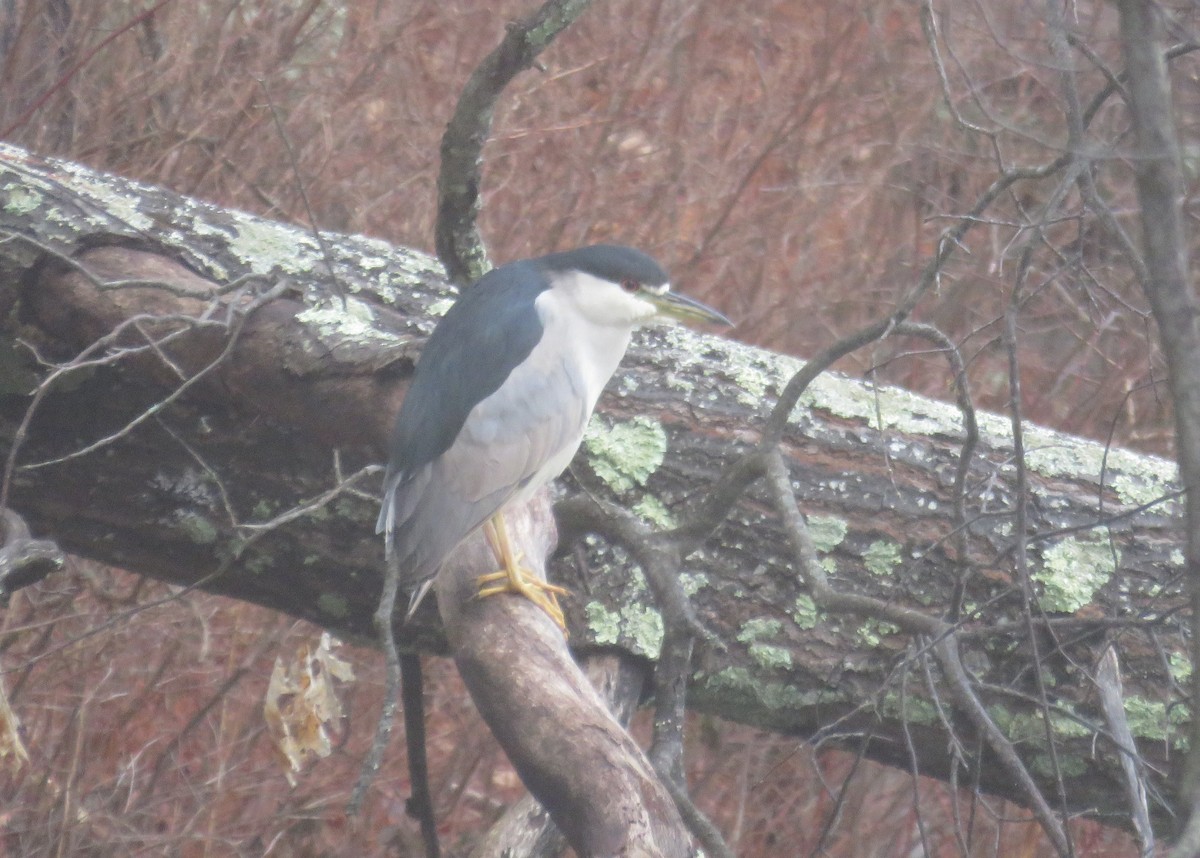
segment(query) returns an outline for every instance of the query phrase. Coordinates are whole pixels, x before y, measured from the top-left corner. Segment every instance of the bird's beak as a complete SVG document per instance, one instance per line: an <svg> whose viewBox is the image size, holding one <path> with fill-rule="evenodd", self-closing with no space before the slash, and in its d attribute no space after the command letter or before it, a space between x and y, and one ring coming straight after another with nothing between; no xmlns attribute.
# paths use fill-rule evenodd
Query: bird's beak
<svg viewBox="0 0 1200 858"><path fill-rule="evenodd" d="M697 322L730 326L735 323L719 312L696 300L668 289L661 294L649 293L644 296L654 304L658 315L678 320L682 322Z"/></svg>

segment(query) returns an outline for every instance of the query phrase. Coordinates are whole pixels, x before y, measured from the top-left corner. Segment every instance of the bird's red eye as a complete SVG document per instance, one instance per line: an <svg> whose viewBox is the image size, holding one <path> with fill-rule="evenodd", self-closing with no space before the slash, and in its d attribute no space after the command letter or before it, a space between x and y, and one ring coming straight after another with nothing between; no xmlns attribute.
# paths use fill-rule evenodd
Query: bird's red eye
<svg viewBox="0 0 1200 858"><path fill-rule="evenodd" d="M628 293L633 293L639 291L640 285L636 280L630 279L624 279L621 283L621 288Z"/></svg>

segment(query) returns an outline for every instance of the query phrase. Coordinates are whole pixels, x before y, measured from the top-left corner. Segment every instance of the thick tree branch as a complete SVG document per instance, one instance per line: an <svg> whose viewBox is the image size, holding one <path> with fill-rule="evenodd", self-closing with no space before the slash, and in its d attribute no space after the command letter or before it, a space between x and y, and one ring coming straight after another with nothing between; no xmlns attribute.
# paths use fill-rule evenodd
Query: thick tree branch
<svg viewBox="0 0 1200 858"><path fill-rule="evenodd" d="M1 507L2 527L0 531L0 605L6 605L9 597L13 592L30 585L63 568L65 559L62 551L51 541L33 539L23 519L11 509Z"/></svg>
<svg viewBox="0 0 1200 858"><path fill-rule="evenodd" d="M438 190L438 211L435 241L437 252L450 282L463 285L474 282L490 268L486 249L477 225L482 181L482 151L490 132L496 102L507 84L519 73L532 67L540 53L588 7L590 0L547 0L538 10L522 20L510 24L502 41L474 70L463 89L442 140Z"/></svg>
<svg viewBox="0 0 1200 858"><path fill-rule="evenodd" d="M1186 575L1192 617L1191 664L1200 666L1200 638L1196 625L1200 620L1200 478L1200 312L1189 277L1184 223L1181 205L1185 186L1175 131L1170 83L1162 50L1163 10L1150 0L1123 0L1119 2L1121 41L1129 79L1129 96L1137 146L1134 164L1141 213L1143 253L1146 276L1142 283L1156 319L1167 363L1175 418L1176 454L1185 491ZM1179 855L1200 852L1200 716L1200 671L1192 672L1190 744L1183 783L1189 845L1181 843Z"/></svg>
<svg viewBox="0 0 1200 858"><path fill-rule="evenodd" d="M688 836L672 800L644 754L627 734L572 657L561 632L545 612L527 600L511 598L477 598L477 577L495 570L496 557L481 534L474 535L451 556L435 584L439 607L454 659L480 713L507 752L526 786L549 812L579 856L643 855L668 857L693 855ZM507 526L528 567L539 574L557 536L546 491L523 509L506 512Z"/></svg>

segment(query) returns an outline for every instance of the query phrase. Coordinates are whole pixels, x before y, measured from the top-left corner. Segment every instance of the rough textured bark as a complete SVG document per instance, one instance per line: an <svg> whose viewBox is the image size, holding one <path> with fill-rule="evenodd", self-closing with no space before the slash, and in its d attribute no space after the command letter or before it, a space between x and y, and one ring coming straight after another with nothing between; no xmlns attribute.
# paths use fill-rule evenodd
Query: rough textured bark
<svg viewBox="0 0 1200 858"><path fill-rule="evenodd" d="M544 807L529 794L508 807L501 819L492 826L471 851L471 858L558 858L567 844L563 835L550 819ZM594 652L581 660L584 672L621 726L628 726L651 676L647 663L618 651Z"/></svg>
<svg viewBox="0 0 1200 858"><path fill-rule="evenodd" d="M378 460L415 354L449 293L427 258L362 237L328 236L329 262L347 298L334 297L317 243L303 232L0 146L0 394L0 438L14 457L8 500L38 538L51 538L67 550L180 584L196 585L305 617L344 635L371 638L382 563L373 530L378 471L359 472ZM957 545L953 492L963 423L952 406L827 375L816 382L787 426L782 447L797 496L834 586L943 616L962 593L960 648L987 707L1040 777L1045 732L1033 728L1026 626L1012 578L1010 430L1005 419L980 415L981 440L967 479L965 556ZM1056 740L1071 808L1127 822L1118 755L1103 729L1089 675L1106 640L1119 642L1132 731L1153 771L1170 772L1175 712L1167 664L1182 651L1179 516L1171 463L1028 427L1031 549L1046 616L1043 665L1054 693ZM921 677L918 644L873 618L816 613L803 590L766 491L756 485L701 553L689 559L686 578L697 613L723 645L699 644L689 697L693 708L819 741L851 737L873 757L944 778L952 767L950 727L986 790L1010 796L1013 788L984 757L974 760L975 737L946 697L936 670ZM762 415L797 366L794 360L679 329L644 332L600 405L600 432L576 459L566 488L616 500L662 526L756 439ZM568 609L576 652L615 647L648 659L656 654L663 630L647 590L623 551L591 538L556 559L550 575L575 590ZM431 606L401 632L411 642L444 653L447 643ZM39 466L118 432L121 436L94 452ZM1170 804L1176 781L1158 773L1152 786ZM54 372L27 424L32 389ZM140 282L102 289L95 279ZM339 475L358 474L352 487L339 486Z"/></svg>
<svg viewBox="0 0 1200 858"><path fill-rule="evenodd" d="M561 632L547 614L527 600L510 598L475 598L477 576L495 570L497 558L478 533L452 555L436 584L439 608L456 665L480 713L509 756L527 788L544 805L579 856L684 856L693 854L689 838L671 798L644 755L573 658ZM557 537L549 500L544 491L525 508L506 513L509 531L531 569L540 574Z"/></svg>
<svg viewBox="0 0 1200 858"><path fill-rule="evenodd" d="M1129 81L1129 103L1137 143L1133 160L1141 215L1143 251L1146 275L1142 284L1152 307L1169 370L1169 381L1174 412L1176 454L1185 491L1186 569L1193 625L1200 616L1200 390L1200 311L1189 277L1186 230L1182 205L1186 189L1173 113L1170 81L1163 52L1164 10L1149 0L1122 0L1117 4L1120 12L1122 49ZM1192 844L1179 854L1193 854L1200 850L1200 718L1193 717L1190 732L1190 749L1184 773L1183 794ZM1191 713L1200 712L1200 674L1192 674ZM1191 636L1192 664L1200 664L1200 637L1194 625Z"/></svg>

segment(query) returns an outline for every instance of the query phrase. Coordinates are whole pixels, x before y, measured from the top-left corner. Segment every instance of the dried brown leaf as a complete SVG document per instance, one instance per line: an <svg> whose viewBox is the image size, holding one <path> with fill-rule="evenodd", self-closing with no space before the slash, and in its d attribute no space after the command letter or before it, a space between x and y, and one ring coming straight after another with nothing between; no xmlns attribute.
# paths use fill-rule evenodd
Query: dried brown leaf
<svg viewBox="0 0 1200 858"><path fill-rule="evenodd" d="M13 759L10 764L14 772L20 769L22 764L30 759L20 735L20 722L10 705L2 678L0 676L0 761L7 760L11 755Z"/></svg>
<svg viewBox="0 0 1200 858"><path fill-rule="evenodd" d="M315 651L308 646L302 647L295 661L287 665L277 657L269 683L264 704L264 718L275 745L286 763L285 773L293 786L296 782L295 775L301 771L309 758L328 756L331 750L330 735L336 721L342 717L343 709L332 679L347 683L355 679L351 665L334 654L333 649L339 643L330 635L324 632Z"/></svg>

